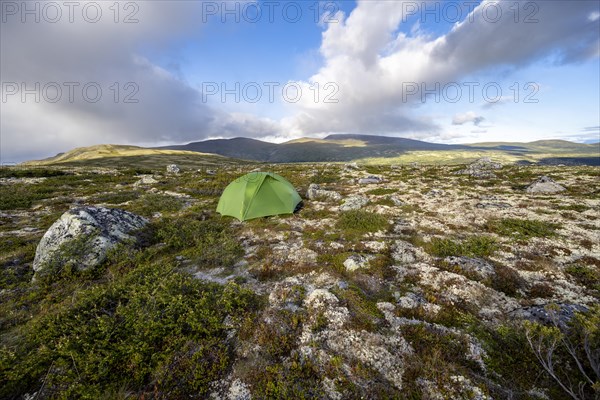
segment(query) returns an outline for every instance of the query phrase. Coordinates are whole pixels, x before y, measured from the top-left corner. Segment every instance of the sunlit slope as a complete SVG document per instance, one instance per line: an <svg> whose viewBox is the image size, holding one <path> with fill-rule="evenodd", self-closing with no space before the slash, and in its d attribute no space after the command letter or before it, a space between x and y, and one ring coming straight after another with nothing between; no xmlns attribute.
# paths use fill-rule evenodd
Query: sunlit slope
<svg viewBox="0 0 600 400"><path fill-rule="evenodd" d="M52 165L90 166L105 167L138 167L155 168L170 164L176 164L182 167L189 168L205 166L240 163L241 161L214 154L209 154L190 151L146 148L135 146L108 144L77 148L47 159L27 162L22 164L28 166L37 165L41 166Z"/></svg>

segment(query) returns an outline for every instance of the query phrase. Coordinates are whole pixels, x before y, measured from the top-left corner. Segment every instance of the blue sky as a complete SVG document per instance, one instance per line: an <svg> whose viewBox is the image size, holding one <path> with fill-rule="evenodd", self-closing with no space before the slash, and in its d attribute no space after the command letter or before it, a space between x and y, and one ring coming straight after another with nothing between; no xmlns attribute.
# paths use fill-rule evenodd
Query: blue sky
<svg viewBox="0 0 600 400"><path fill-rule="evenodd" d="M355 133L398 136L447 143L461 143L491 141L528 141L556 138L578 141L596 141L600 134L600 46L600 4L595 1L382 1L376 0L331 2L293 1L206 1L120 1L119 22L112 21L112 2L101 2L103 19L93 24L77 15L72 23L63 18L57 22L22 20L19 10L2 5L1 59L2 85L0 153L3 162L48 156L78 146L109 142L146 145L189 142L210 138L243 136L279 142L303 136L320 137L332 133ZM49 82L94 83L104 91L101 101L93 103L80 98L52 102L29 95L23 102L19 86L33 87L37 81L42 87ZM256 96L252 84L264 90L258 101L235 101L231 94L221 101L220 86L232 89L250 84L250 97ZM286 84L303 91L297 103L282 98L281 89ZM483 87L502 90L501 100L494 104L484 98ZM134 104L124 104L128 83L135 84ZM421 101L420 88L443 89ZM269 101L267 82L278 82L273 101ZM444 97L458 87L463 92L459 99ZM132 11L137 23L124 24L124 16ZM207 84L217 84L218 93L208 93ZM472 102L467 84L476 85ZM119 86L118 101L114 101L114 83ZM410 84L420 89L407 97ZM328 93L337 103L323 101ZM524 101L527 94L531 94L535 103ZM314 99L317 83L320 97Z"/></svg>

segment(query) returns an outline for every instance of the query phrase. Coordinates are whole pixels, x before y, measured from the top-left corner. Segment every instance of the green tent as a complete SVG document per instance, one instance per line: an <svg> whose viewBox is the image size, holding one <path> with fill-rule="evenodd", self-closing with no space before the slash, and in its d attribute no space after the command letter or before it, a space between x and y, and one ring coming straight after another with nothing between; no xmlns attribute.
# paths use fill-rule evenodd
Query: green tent
<svg viewBox="0 0 600 400"><path fill-rule="evenodd" d="M293 213L297 205L302 201L292 184L282 177L274 173L254 172L243 176L237 179L228 185L221 196L216 210L222 215L226 215L234 217L241 221L267 216Z"/></svg>

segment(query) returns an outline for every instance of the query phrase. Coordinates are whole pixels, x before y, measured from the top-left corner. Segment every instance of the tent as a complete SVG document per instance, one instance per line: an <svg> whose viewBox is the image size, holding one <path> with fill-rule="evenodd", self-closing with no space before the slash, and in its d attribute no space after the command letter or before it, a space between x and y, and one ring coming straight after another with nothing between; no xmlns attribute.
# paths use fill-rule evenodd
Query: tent
<svg viewBox="0 0 600 400"><path fill-rule="evenodd" d="M267 216L293 213L297 205L301 202L301 198L291 183L282 177L274 173L256 172L244 175L228 185L221 196L216 210L222 215L226 215L234 217L241 221Z"/></svg>

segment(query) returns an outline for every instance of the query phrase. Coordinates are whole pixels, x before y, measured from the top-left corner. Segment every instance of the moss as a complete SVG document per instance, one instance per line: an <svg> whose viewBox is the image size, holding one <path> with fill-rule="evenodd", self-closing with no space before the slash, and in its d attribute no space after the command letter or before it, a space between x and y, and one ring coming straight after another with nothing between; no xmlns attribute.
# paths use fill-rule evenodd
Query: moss
<svg viewBox="0 0 600 400"><path fill-rule="evenodd" d="M246 379L252 383L253 397L261 399L274 399L289 400L322 398L326 398L321 382L321 373L317 365L307 358L302 358L297 354L293 354L288 361L269 365L262 369L257 370Z"/></svg>
<svg viewBox="0 0 600 400"><path fill-rule="evenodd" d="M140 196L140 192L134 191L119 191L113 192L103 193L95 196L90 199L90 203L99 203L116 204L120 204L138 199Z"/></svg>

